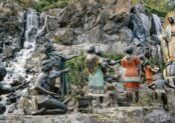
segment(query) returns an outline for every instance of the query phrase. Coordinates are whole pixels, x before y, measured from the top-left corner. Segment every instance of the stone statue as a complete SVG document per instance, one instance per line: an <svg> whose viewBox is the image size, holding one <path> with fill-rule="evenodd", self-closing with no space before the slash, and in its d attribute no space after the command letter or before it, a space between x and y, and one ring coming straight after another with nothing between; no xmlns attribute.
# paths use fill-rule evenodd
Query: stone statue
<svg viewBox="0 0 175 123"><path fill-rule="evenodd" d="M167 110L168 110L168 100L167 93L166 89L167 91L166 87L169 87L175 89L175 87L170 85L163 77L162 73L160 71L159 67L155 66L153 69L154 73L155 73L153 77L153 83L149 84L149 88L151 88L156 91L157 95L160 95L161 101L162 99L164 109Z"/></svg>
<svg viewBox="0 0 175 123"><path fill-rule="evenodd" d="M165 19L164 26L162 30L163 30L162 33L162 37L161 44L163 51L164 58L166 62L170 61L175 60L175 19L174 21L175 17L175 13L174 12L170 12L170 14L169 12Z"/></svg>
<svg viewBox="0 0 175 123"><path fill-rule="evenodd" d="M166 65L166 70L165 68L163 72L165 73L163 73L164 77L168 82L170 85L174 86L175 84L175 61L170 61L172 62L168 62Z"/></svg>
<svg viewBox="0 0 175 123"><path fill-rule="evenodd" d="M107 105L110 107L112 106L113 108L115 105L115 103L117 94L117 90L116 86L113 82L112 79L108 79L106 85L106 90L108 97L108 101L109 101Z"/></svg>
<svg viewBox="0 0 175 123"><path fill-rule="evenodd" d="M140 59L136 56L132 55L133 51L133 48L132 47L128 47L125 51L126 55L127 54L124 58L123 57L120 61L121 66L124 68L123 80L125 89L130 92L134 92L135 93L135 97L136 97L135 99L136 103L139 99L139 93L138 88L139 90L141 80L139 72L139 67L141 63Z"/></svg>
<svg viewBox="0 0 175 123"><path fill-rule="evenodd" d="M175 81L175 70L174 72L175 65L174 67L175 63L174 64L175 60L175 19L174 21L175 16L175 12L169 12L165 18L165 21L163 26L162 33L161 45L163 53L165 64L166 62L166 67L164 71L164 78L172 85L174 85Z"/></svg>
<svg viewBox="0 0 175 123"><path fill-rule="evenodd" d="M91 90L92 93L102 93L104 88L104 75L102 71L102 67L100 65L98 56L95 53L95 47L92 47L87 51L88 53L85 59L85 65L87 72L89 75L88 79L89 83L88 85L90 90Z"/></svg>
<svg viewBox="0 0 175 123"><path fill-rule="evenodd" d="M150 59L151 55L150 52L146 52L144 56L146 57L142 60L144 61L142 65L142 66L144 73L145 78L147 85L151 84L153 81L153 77L154 73L152 69L153 67L151 63L150 64Z"/></svg>
<svg viewBox="0 0 175 123"><path fill-rule="evenodd" d="M60 76L64 73L68 71L68 69L58 71L54 70L52 70L51 66L49 69L49 67L47 68L42 68L42 72L38 77L37 82L32 92L30 93L33 95L32 99L32 103L34 112L31 114L39 115L37 114L58 113L66 113L67 111L67 107L58 99L60 98L56 96L59 94L54 93L55 81L52 81L56 78Z"/></svg>
<svg viewBox="0 0 175 123"><path fill-rule="evenodd" d="M56 51L52 43L49 43L45 45L45 53L47 56L47 58L42 62L42 66L45 67L51 67L51 66L55 68L57 70L61 70L65 69L65 62L75 57L76 57L78 56L66 57L68 56L63 56ZM67 83L66 74L62 74L60 77L60 79L57 79L57 81L58 85L57 83L58 87L60 82L61 83L60 86L61 87L60 90L61 95L67 94L68 92L68 87Z"/></svg>

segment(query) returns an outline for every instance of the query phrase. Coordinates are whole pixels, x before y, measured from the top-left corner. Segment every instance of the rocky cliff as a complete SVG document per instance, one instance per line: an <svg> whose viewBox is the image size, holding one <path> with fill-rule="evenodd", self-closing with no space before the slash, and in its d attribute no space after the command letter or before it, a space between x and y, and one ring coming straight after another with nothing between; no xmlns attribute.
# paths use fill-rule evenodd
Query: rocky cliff
<svg viewBox="0 0 175 123"><path fill-rule="evenodd" d="M156 110L151 113L152 109L137 108L133 109L121 108L122 111L118 111L120 109L112 109L108 112L103 114L97 113L99 115L90 114L86 115L82 114L70 114L63 116L40 116L36 117L30 116L23 116L25 112L24 110L20 111L20 97L26 95L28 96L27 89L30 85L35 84L36 78L40 72L42 60L46 57L43 51L46 43L50 42L54 43L55 49L60 53L67 56L77 55L84 51L91 46L94 45L105 54L123 54L123 49L130 45L135 46L135 54L139 55L148 50L150 50L154 59L155 59L154 63L162 63L162 58L160 48L160 43L158 35L161 33L161 20L157 15L146 13L143 4L132 5L131 0L70 0L69 5L62 9L51 9L45 12L39 13L31 9L25 9L21 7L14 2L1 2L0 7L0 52L2 63L7 68L8 73L4 81L6 83L25 83L26 85L12 94L3 96L2 99L7 108L6 114L23 114L15 120L15 116L9 117L4 116L0 117L0 121L3 123L8 122L27 122L31 123L38 122L44 122L48 121L47 123L71 122L94 123L100 123L127 122L131 120L133 123L137 122L154 123L174 122L173 114L158 110ZM125 115L126 117L121 118L120 115ZM30 104L27 108L31 109ZM99 117L103 119L98 120ZM108 114L114 114L111 116Z"/></svg>
<svg viewBox="0 0 175 123"><path fill-rule="evenodd" d="M3 58L7 58L12 57L14 52L19 50L21 46L23 28L22 11L20 8L20 6L12 2L2 2L4 3L0 3L0 27L1 25L0 34L0 44L1 61ZM7 48L10 47L12 48ZM2 54L3 52L3 56Z"/></svg>

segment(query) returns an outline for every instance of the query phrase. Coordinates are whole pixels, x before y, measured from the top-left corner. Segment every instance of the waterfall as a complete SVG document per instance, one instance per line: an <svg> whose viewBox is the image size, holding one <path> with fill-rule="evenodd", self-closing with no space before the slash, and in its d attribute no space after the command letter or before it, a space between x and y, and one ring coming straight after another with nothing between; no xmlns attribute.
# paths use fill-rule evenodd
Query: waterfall
<svg viewBox="0 0 175 123"><path fill-rule="evenodd" d="M4 77L4 82L7 83L11 83L15 80L19 81L30 81L31 77L26 74L25 63L26 65L26 60L30 58L32 54L32 53L35 49L37 32L38 30L39 24L38 19L39 21L37 13L33 10L29 10L27 13L26 22L25 28L26 27L25 33L25 37L24 48L19 51L15 56L17 56L7 65L6 70L7 68L7 74L5 78Z"/></svg>
<svg viewBox="0 0 175 123"><path fill-rule="evenodd" d="M31 81L32 75L27 74L25 68L26 62L30 57L31 59L32 53L35 49L36 43L36 38L39 31L39 18L37 14L34 10L29 10L27 13L25 22L23 23L25 24L24 26L26 27L24 31L25 35L24 48L20 50L20 51L15 54L15 58L11 60L10 61L9 63L5 63L6 68L7 72L7 74L4 79L3 84L3 86L10 86L10 83L12 83L15 81L13 80L18 81L22 83L29 82ZM6 111L4 114L7 114L10 106L7 105L6 104L8 97L5 96L7 95L2 95L1 98L2 98L1 103L5 105L6 105ZM25 89L21 90L17 90L15 91L15 95L21 96L25 94L27 90Z"/></svg>
<svg viewBox="0 0 175 123"><path fill-rule="evenodd" d="M37 13L33 10L30 10L27 15L27 17L26 22L27 20L26 27L25 36L26 42L32 42L36 39L35 38L39 24L38 23L38 17Z"/></svg>
<svg viewBox="0 0 175 123"><path fill-rule="evenodd" d="M152 33L158 35L160 35L162 27L161 23L161 19L155 14L152 14Z"/></svg>

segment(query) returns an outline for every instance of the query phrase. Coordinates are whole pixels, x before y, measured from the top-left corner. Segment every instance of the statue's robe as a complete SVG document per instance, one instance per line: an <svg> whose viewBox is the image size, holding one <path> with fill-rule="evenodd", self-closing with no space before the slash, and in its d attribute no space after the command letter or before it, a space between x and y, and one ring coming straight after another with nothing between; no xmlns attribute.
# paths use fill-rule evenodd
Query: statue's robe
<svg viewBox="0 0 175 123"><path fill-rule="evenodd" d="M140 62L139 58L135 57L137 56L132 56L132 57L128 59L129 58L125 57L121 60L121 65L124 69L123 82L124 80L124 87L129 90L134 90L138 89L140 85L140 80L141 82L139 75L139 66L141 62Z"/></svg>
<svg viewBox="0 0 175 123"><path fill-rule="evenodd" d="M161 43L164 59L166 63L170 61L174 61L172 63L168 65L164 71L164 78L170 83L168 84L174 85L175 81L175 70L174 72L175 67L174 63L175 59L175 25L170 25L170 24L165 28L167 29L163 32L162 36L163 38L161 42Z"/></svg>
<svg viewBox="0 0 175 123"><path fill-rule="evenodd" d="M91 90L92 90L92 92L96 91L98 93L102 93L102 92L104 88L104 74L103 74L101 66L99 64L99 60L97 56L93 54L88 54L85 60L85 64L87 71L89 75L88 80L89 80L89 84L88 85Z"/></svg>
<svg viewBox="0 0 175 123"><path fill-rule="evenodd" d="M152 72L151 68L147 67L146 66L144 70L145 72L145 76L146 82L148 85L152 83L153 81L153 70Z"/></svg>
<svg viewBox="0 0 175 123"><path fill-rule="evenodd" d="M163 34L162 34L164 38L161 42L163 53L165 61L175 60L175 25L173 25L173 26L169 24L166 29L164 33L163 31Z"/></svg>

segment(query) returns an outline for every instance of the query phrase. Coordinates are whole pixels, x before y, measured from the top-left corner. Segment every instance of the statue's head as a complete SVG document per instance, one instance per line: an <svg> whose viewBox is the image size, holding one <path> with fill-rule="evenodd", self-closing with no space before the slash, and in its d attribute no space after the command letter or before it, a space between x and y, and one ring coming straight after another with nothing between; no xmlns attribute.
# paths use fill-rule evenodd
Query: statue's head
<svg viewBox="0 0 175 123"><path fill-rule="evenodd" d="M41 71L45 73L48 73L52 70L52 66L50 65L46 65L42 67Z"/></svg>
<svg viewBox="0 0 175 123"><path fill-rule="evenodd" d="M151 55L151 50L147 49L144 54L145 54L146 59L147 58L150 58L152 54Z"/></svg>
<svg viewBox="0 0 175 123"><path fill-rule="evenodd" d="M175 17L170 16L169 18L168 16L168 21L170 24L174 24L175 23L174 18Z"/></svg>
<svg viewBox="0 0 175 123"><path fill-rule="evenodd" d="M91 54L94 53L95 53L95 46L92 46L86 51Z"/></svg>
<svg viewBox="0 0 175 123"><path fill-rule="evenodd" d="M0 81L4 81L3 80L7 73L7 71L4 67L0 67Z"/></svg>
<svg viewBox="0 0 175 123"><path fill-rule="evenodd" d="M96 50L95 54L99 56L102 56L102 51L100 50Z"/></svg>
<svg viewBox="0 0 175 123"><path fill-rule="evenodd" d="M124 51L125 53L131 55L133 52L133 47L127 47Z"/></svg>

